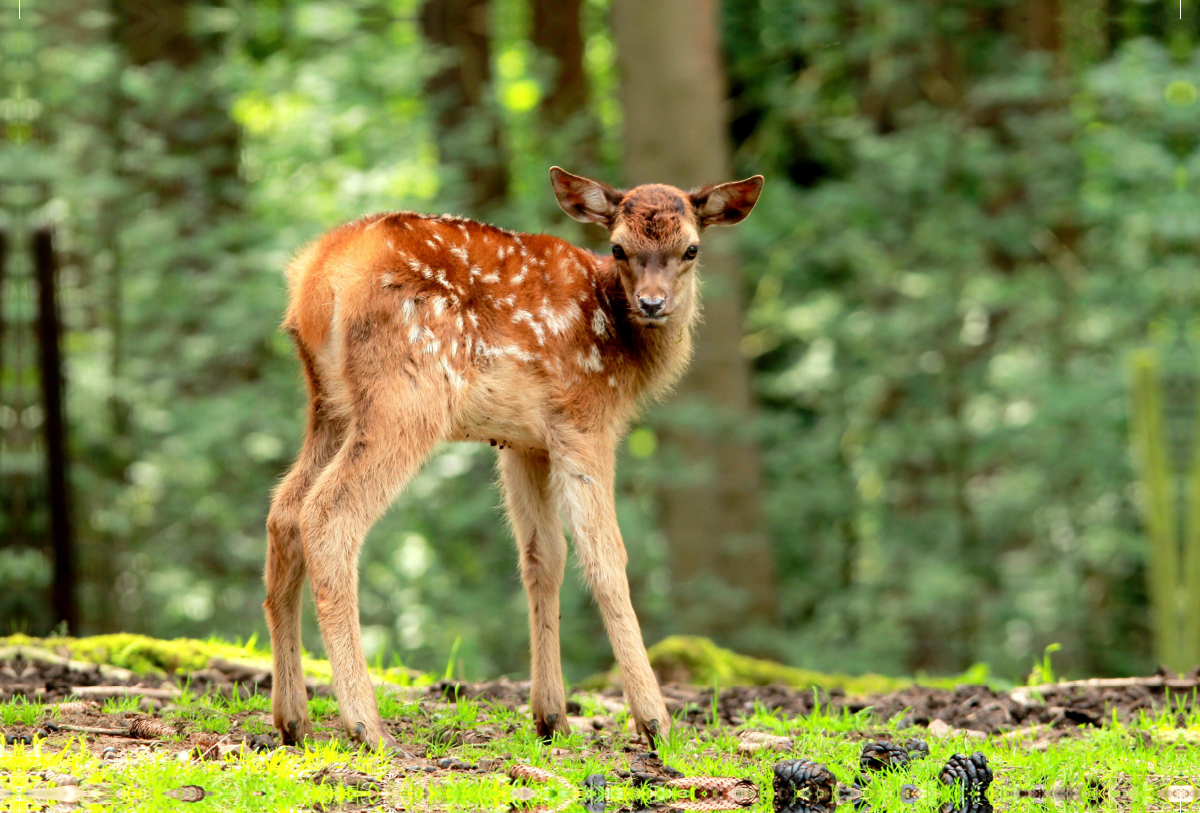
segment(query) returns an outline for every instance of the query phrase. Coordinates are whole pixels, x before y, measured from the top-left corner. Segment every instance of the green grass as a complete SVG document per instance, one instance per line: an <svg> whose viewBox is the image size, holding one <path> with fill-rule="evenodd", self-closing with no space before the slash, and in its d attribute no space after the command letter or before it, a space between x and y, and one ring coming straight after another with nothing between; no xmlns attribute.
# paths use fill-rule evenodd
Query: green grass
<svg viewBox="0 0 1200 813"><path fill-rule="evenodd" d="M0 704L0 722L5 728L17 725L32 726L45 716L50 707L34 702L29 702L22 698L17 698L9 702Z"/></svg>
<svg viewBox="0 0 1200 813"><path fill-rule="evenodd" d="M70 773L107 798L92 808L156 811L277 811L318 808L331 810L362 795L358 790L313 783L312 776L321 769L358 771L380 779L386 803L410 810L507 811L518 793L504 771L518 760L551 770L564 782L529 786L535 795L517 805L553 808L569 803L585 777L595 772L608 775L607 809L637 809L674 798L668 790L633 786L615 775L646 747L633 741L626 712L611 714L594 694L575 695L585 717L612 717L617 726L597 733L586 727L543 744L527 716L493 702L418 703L381 688L376 693L383 718L402 722L401 744L423 751L428 761L451 755L468 763L494 761L492 774L403 772L386 754L372 754L343 739L335 699L318 696L309 701L309 712L321 741L265 754L241 753L224 762L178 761L177 754L188 749L187 735L207 731L235 744L245 735L272 734L269 700L259 696L225 698L187 688L162 713L163 719L186 730L172 742L126 748L121 760L103 761L79 740L56 735L52 746L38 739L33 746L0 746L0 811L37 809L27 804L30 792L47 787L42 771ZM923 728L899 728L903 715L880 721L868 710L853 714L820 707L806 717L788 719L759 705L744 715L744 724L695 730L677 723L658 751L665 761L690 776L726 776L752 779L762 792L754 811L770 810L772 767L777 760L804 756L825 763L845 785L858 775L858 758L866 738L927 738L932 754L903 771L874 775L862 800L874 810L933 810L956 801L956 790L937 783L938 772L952 753L984 752L997 778L989 797L999 809L1045 811L1046 803L1018 797L1021 789L1065 787L1083 790L1088 783L1122 790L1119 805L1111 800L1100 809L1148 811L1163 803L1155 796L1170 780L1200 786L1200 705L1194 692L1172 698L1170 706L1156 713L1142 713L1128 726L1115 719L1039 750L1021 742L954 736L939 740L928 738ZM54 715L54 707L18 700L0 704L0 725L31 728ZM749 730L791 737L795 746L788 752L738 753L739 736ZM168 794L189 783L204 787L208 796L200 803L187 803ZM114 715L138 709L135 698L107 700L103 711ZM910 808L899 803L902 786L916 785L923 796ZM1043 675L1052 674L1048 651L1040 666ZM706 719L715 716L716 706L702 709Z"/></svg>
<svg viewBox="0 0 1200 813"><path fill-rule="evenodd" d="M932 754L901 771L874 775L864 792L864 802L874 809L898 809L902 785L916 785L922 794L918 807L927 811L955 801L956 790L937 783L938 771L952 753L984 752L997 777L989 798L1011 810L1045 810L1032 800L1018 798L1018 789L1061 785L1082 790L1087 783L1126 789L1128 803L1106 809L1151 810L1157 787L1185 776L1200 784L1200 707L1191 695L1173 698L1172 706L1154 714L1143 713L1128 727L1114 720L1040 751L1012 743L957 736L928 740ZM118 763L99 760L74 739L55 750L38 741L33 747L13 746L0 750L0 786L15 795L0 801L0 809L19 809L5 803L45 783L34 774L46 770L72 773L89 786L105 785L120 805L148 811L203 810L166 794L188 783L205 788L214 809L263 813L322 805L330 809L362 795L356 790L315 784L307 779L322 768L353 770L383 779L393 772L388 755L368 753L339 739L309 745L297 754L283 748L269 754L244 753L224 763L180 762L168 747ZM624 726L592 736L588 730L556 736L550 744L539 741L526 717L498 705L466 701L432 709L381 695L387 718L404 717L413 727L405 743L426 746L430 760L449 754L470 763L499 758L502 769L520 760L556 772L566 784L530 785L536 796L526 804L552 807L570 801L585 777L595 772L608 774L608 809L637 808L679 797L662 788L639 788L615 777L615 769L628 769L630 734ZM853 714L819 709L807 717L788 719L759 706L738 726L693 730L678 723L658 750L664 761L687 774L749 778L764 792L755 810L769 810L772 767L777 760L802 756L825 762L843 784L857 776L863 733L875 739L885 732L897 740L925 734L922 728L898 728L902 716L882 722L866 711ZM407 774L381 783L391 802L412 809L490 811L505 807L513 800L514 785L501 771L488 774ZM190 729L227 734L235 717L249 711L241 727L247 733L267 733L262 700L233 700L187 693L165 719L188 722ZM739 734L752 729L793 738L794 750L741 756L737 750ZM50 713L50 708L17 701L0 704L0 721L28 726ZM309 702L314 719L337 729L336 702L320 696ZM463 733L487 729L497 736L480 744L461 744ZM585 696L589 711L601 711Z"/></svg>

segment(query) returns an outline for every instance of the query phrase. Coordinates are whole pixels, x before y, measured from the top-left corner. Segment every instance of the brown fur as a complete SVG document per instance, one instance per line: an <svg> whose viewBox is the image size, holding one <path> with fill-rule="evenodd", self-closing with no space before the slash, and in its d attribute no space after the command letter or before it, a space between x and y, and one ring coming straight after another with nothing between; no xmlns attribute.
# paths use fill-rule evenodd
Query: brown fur
<svg viewBox="0 0 1200 813"><path fill-rule="evenodd" d="M363 536L437 445L446 439L485 442L500 448L500 471L530 606L533 717L541 735L567 730L558 636L558 595L567 556L560 513L570 528L583 574L597 601L624 677L627 700L638 727L650 737L664 735L671 725L645 651L625 576L626 557L613 502L615 447L640 403L663 393L681 376L692 350L692 330L698 311L693 263L682 256L711 222L736 222L748 214L759 194L761 177L689 193L654 184L625 193L554 168L551 178L563 209L577 219L605 224L628 255L623 261L597 256L551 236L514 233L462 219L401 212L366 217L333 230L304 250L287 270L292 296L283 325L295 339L311 398L306 439L296 462L276 492L268 518L267 613L274 653L273 720L287 743L312 734L300 666L299 588L307 570L330 663L344 728L351 737L372 746L394 743L379 718L361 646L357 601L357 560ZM661 299L661 311L649 315L641 303Z"/></svg>

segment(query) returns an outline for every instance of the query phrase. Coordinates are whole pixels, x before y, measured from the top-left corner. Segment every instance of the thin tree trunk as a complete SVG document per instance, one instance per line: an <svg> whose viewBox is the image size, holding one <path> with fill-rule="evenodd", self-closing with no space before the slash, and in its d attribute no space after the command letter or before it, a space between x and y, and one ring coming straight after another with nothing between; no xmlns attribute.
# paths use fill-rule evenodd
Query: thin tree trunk
<svg viewBox="0 0 1200 813"><path fill-rule="evenodd" d="M552 58L554 75L549 91L541 100L541 115L548 124L558 126L568 123L576 115L586 109L588 98L588 86L584 63L584 44L581 21L582 0L533 0L531 40L536 49Z"/></svg>
<svg viewBox="0 0 1200 813"><path fill-rule="evenodd" d="M497 119L490 107L491 65L487 0L426 0L420 11L420 28L425 39L440 50L447 64L427 81L426 90L435 113L437 141L443 164L462 168L468 187L466 204L474 213L486 213L507 197L509 174Z"/></svg>
<svg viewBox="0 0 1200 813"><path fill-rule="evenodd" d="M50 546L53 557L53 575L51 598L54 625L65 624L69 633L78 634L75 555L67 450L67 432L61 336L57 290L57 268L51 231L46 227L34 232L33 250L38 288L38 331L40 354L40 371L46 452L49 516Z"/></svg>
<svg viewBox="0 0 1200 813"><path fill-rule="evenodd" d="M598 172L597 159L599 150L600 130L598 122L589 112L589 84L584 62L585 46L582 22L583 0L532 0L532 20L530 39L544 61L544 69L549 71L551 78L539 105L543 150L554 157L554 161L577 172L589 175ZM566 216L554 205L550 210L556 219Z"/></svg>
<svg viewBox="0 0 1200 813"><path fill-rule="evenodd" d="M754 417L749 364L739 350L743 329L743 289L731 236L718 227L705 235L702 265L704 321L698 332L695 358L675 397L676 405L702 409L708 417L704 427L669 427L667 454L677 453L681 459L680 477L662 487L663 523L669 542L673 573L674 631L730 638L751 622L772 623L776 615L774 559L762 522L759 498L761 477L758 450L746 431ZM725 103L725 84L718 31L718 0L613 0L612 23L617 46L624 114L625 172L628 183L663 182L685 187L733 179Z"/></svg>

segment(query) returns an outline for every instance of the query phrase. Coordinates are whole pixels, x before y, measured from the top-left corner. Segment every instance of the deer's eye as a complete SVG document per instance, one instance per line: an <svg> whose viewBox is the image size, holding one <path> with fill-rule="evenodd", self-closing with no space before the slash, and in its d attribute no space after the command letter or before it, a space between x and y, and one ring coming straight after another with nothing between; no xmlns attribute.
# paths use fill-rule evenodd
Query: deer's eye
<svg viewBox="0 0 1200 813"><path fill-rule="evenodd" d="M623 261L627 260L627 256L623 248L620 245L614 244L611 247L612 254L615 259L619 261Z"/></svg>
<svg viewBox="0 0 1200 813"><path fill-rule="evenodd" d="M690 261L695 259L698 255L699 245L690 245L683 254L683 259Z"/></svg>

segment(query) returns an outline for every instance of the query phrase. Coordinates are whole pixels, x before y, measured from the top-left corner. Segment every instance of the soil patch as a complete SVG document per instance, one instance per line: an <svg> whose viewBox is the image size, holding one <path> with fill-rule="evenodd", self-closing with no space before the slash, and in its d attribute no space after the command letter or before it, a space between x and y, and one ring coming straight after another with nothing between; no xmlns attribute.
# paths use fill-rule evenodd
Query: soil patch
<svg viewBox="0 0 1200 813"><path fill-rule="evenodd" d="M818 702L825 710L872 711L881 723L899 715L905 725L968 729L988 736L1036 726L1043 731L1077 732L1081 726L1098 726L1115 716L1124 723L1135 723L1139 714L1175 710L1192 699L1200 688L1200 671L1180 678L1164 675L1116 682L1124 685L1062 684L1005 692L967 684L951 690L914 686L899 691L864 697L848 697L840 693L773 686L721 688L716 705L721 724L738 727L759 707L790 716L810 715ZM214 659L206 669L163 677L146 677L123 670L71 661L57 662L19 657L0 661L0 701L23 698L30 702L59 703L74 695L86 701L63 708L56 722L66 728L129 728L135 719L162 718L185 685L197 693L214 692L226 697L270 694L270 674L260 669ZM466 698L521 711L529 699L529 681L502 680L475 684L445 681L424 688L408 690L410 698L428 706ZM701 730L712 723L713 689L668 683L662 687L669 712ZM260 711L228 715L229 729L216 738L223 748L269 742L270 717ZM624 706L620 690L609 688L592 697L609 713L598 717L581 717L584 707L575 699L567 709L575 726L604 729ZM214 740L213 733L176 716L171 723L192 747ZM100 703L107 698L129 698L121 714L102 714ZM462 733L463 742L446 742L451 746L507 732L493 732L486 726ZM388 720L390 726L402 743L414 722L410 720ZM4 734L32 734L37 727L14 724ZM99 748L111 746L110 735L97 732L92 739ZM309 695L329 695L329 687L311 682ZM130 744L129 736L114 736L113 740Z"/></svg>

